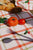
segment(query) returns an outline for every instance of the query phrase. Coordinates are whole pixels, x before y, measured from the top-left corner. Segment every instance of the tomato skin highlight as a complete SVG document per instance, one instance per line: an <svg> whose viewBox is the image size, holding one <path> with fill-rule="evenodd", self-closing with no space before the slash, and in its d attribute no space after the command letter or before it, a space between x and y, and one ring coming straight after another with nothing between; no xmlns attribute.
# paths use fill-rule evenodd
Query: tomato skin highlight
<svg viewBox="0 0 33 50"><path fill-rule="evenodd" d="M21 25L25 24L25 19L20 19L19 22L20 26Z"/></svg>
<svg viewBox="0 0 33 50"><path fill-rule="evenodd" d="M18 19L15 17L11 17L7 20L9 21L7 22L9 26L16 26L18 23Z"/></svg>

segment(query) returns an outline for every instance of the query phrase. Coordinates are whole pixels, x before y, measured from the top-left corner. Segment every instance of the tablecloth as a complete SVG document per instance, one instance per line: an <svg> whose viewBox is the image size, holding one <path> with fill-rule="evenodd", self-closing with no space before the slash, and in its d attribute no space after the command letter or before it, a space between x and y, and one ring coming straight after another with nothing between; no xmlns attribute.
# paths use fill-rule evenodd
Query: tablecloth
<svg viewBox="0 0 33 50"><path fill-rule="evenodd" d="M24 2L29 1L27 0L14 0L17 2L15 3L17 6L21 6L23 9L22 5L23 7L24 5L25 9L29 10L33 10L33 0L29 0L30 1L27 3Z"/></svg>
<svg viewBox="0 0 33 50"><path fill-rule="evenodd" d="M17 17L19 19L23 18L28 22L23 25L19 25L19 23L17 26L13 26L9 27L3 23L0 23L0 50L33 50L33 42L20 40L15 40L11 41L8 43L3 43L2 39L6 38L17 39L27 39L27 38L20 36L21 35L25 36L33 39L33 15L29 12L30 13L26 12L23 12L15 14L10 14L7 12L2 10L2 12L0 9L0 17L5 18L3 17L10 18L12 16ZM21 34L19 35L15 34L12 34L12 31L17 32L19 34ZM27 29L30 33L24 34L24 33Z"/></svg>

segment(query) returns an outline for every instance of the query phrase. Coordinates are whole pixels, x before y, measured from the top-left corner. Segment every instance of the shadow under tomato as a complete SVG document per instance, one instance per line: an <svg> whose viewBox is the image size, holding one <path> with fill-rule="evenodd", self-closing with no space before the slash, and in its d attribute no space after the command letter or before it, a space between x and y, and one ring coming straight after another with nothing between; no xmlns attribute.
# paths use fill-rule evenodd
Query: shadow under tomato
<svg viewBox="0 0 33 50"><path fill-rule="evenodd" d="M9 20L5 20L4 23L6 26L10 27L7 22Z"/></svg>

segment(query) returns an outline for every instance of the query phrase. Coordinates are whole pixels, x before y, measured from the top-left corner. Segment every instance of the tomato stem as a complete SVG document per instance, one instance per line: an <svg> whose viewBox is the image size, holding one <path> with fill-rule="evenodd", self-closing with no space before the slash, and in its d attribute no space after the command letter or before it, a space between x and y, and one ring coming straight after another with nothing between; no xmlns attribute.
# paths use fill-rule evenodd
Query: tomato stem
<svg viewBox="0 0 33 50"><path fill-rule="evenodd" d="M16 19L11 19L14 20Z"/></svg>

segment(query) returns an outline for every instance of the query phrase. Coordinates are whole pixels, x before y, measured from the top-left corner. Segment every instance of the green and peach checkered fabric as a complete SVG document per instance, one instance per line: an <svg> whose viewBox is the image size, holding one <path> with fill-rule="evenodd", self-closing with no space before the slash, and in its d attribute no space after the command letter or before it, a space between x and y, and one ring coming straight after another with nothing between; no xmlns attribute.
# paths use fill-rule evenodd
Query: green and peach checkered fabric
<svg viewBox="0 0 33 50"><path fill-rule="evenodd" d="M23 18L28 22L23 25L21 25L13 26L9 27L2 23L0 23L0 50L33 50L33 42L26 41L20 40L14 40L8 43L4 43L3 44L2 39L6 38L17 39L27 39L16 34L11 34L13 30L14 31L17 32L19 34L23 35L27 37L29 37L33 39L33 15L29 13L25 12L23 12L16 14L9 14L8 12L4 11L0 11L0 17L5 18L3 17L10 18L12 16L14 16L18 18L19 19ZM25 30L27 30L31 33L29 35L28 33L24 35ZM12 31L10 31L11 29Z"/></svg>

